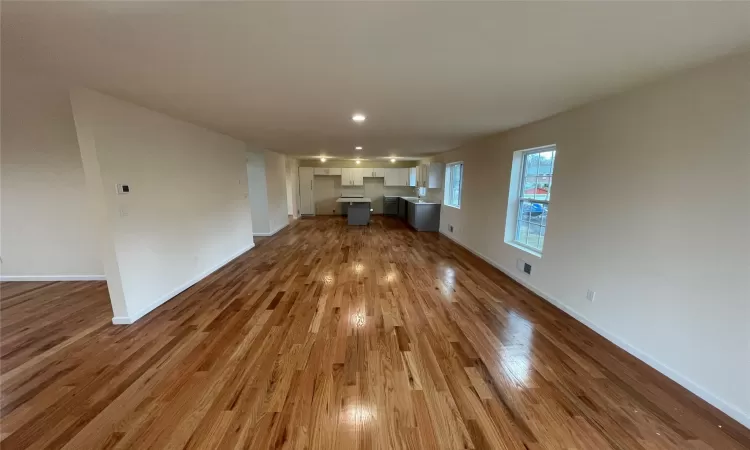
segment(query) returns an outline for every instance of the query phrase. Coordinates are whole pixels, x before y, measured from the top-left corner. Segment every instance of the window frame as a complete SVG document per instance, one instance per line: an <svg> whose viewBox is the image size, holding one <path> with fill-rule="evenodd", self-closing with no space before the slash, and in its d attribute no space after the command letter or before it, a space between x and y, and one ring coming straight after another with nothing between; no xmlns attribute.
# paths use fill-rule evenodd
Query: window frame
<svg viewBox="0 0 750 450"><path fill-rule="evenodd" d="M457 161L446 164L445 170L444 197L443 204L449 207L457 209L461 209L462 186L464 181L463 172L464 165L463 161ZM452 185L453 180L452 173L452 168L456 166L460 166L460 179L458 185L458 196L455 204L450 203L449 199L452 199L453 186Z"/></svg>
<svg viewBox="0 0 750 450"><path fill-rule="evenodd" d="M512 245L537 256L541 257L543 252L544 244L540 248L518 241L519 225L522 221L523 207L523 202L532 203L538 203L544 205L549 212L549 206L551 194L551 186L554 173L554 165L556 161L557 151L556 143L543 146L519 151L520 157L520 169L517 175L518 179L517 188L515 193L516 199L514 207L515 213L513 219L512 234L510 240L506 239L506 243ZM524 191L525 185L527 156L533 154L538 154L545 153L550 151L554 152L551 168L550 179L550 190L547 195L547 199L534 199L524 198ZM545 230L548 225L544 224Z"/></svg>

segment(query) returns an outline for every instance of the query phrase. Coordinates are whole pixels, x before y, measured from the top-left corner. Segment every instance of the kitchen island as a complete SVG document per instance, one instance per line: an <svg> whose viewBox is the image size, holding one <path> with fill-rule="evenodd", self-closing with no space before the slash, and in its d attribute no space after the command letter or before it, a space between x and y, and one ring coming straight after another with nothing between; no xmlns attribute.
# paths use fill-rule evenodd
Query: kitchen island
<svg viewBox="0 0 750 450"><path fill-rule="evenodd" d="M342 203L348 205L347 210L347 215L348 225L368 225L370 220L371 210L371 199L366 197L341 197L337 199L337 203Z"/></svg>

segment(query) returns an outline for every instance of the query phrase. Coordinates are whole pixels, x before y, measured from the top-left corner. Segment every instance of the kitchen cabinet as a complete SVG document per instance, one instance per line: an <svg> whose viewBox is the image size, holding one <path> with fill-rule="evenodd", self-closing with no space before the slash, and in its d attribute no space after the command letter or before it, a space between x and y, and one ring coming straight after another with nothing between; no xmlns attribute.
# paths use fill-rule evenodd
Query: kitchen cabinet
<svg viewBox="0 0 750 450"><path fill-rule="evenodd" d="M427 187L427 182L429 170L427 164L420 164L417 168L417 187Z"/></svg>
<svg viewBox="0 0 750 450"><path fill-rule="evenodd" d="M445 168L445 164L438 162L432 162L427 164L422 164L417 167L417 187L436 188L442 188L443 179L443 175Z"/></svg>
<svg viewBox="0 0 750 450"><path fill-rule="evenodd" d="M397 173L397 169L391 168L386 168L385 171L384 182L384 186L398 186Z"/></svg>
<svg viewBox="0 0 750 450"><path fill-rule="evenodd" d="M418 179L417 175L418 171L418 167L411 167L413 168L408 168L408 180L407 185L413 187L417 187L418 183Z"/></svg>
<svg viewBox="0 0 750 450"><path fill-rule="evenodd" d="M342 174L342 170L343 169L339 168L317 167L315 168L314 169L314 175L328 175L341 176Z"/></svg>
<svg viewBox="0 0 750 450"><path fill-rule="evenodd" d="M299 208L299 213L303 215L315 215L314 188L314 169L309 167L299 167L299 197L300 201Z"/></svg>
<svg viewBox="0 0 750 450"><path fill-rule="evenodd" d="M398 212L400 197L392 197L386 196L384 199L383 215L388 215L397 216Z"/></svg>
<svg viewBox="0 0 750 450"><path fill-rule="evenodd" d="M384 168L362 168L363 176L366 177L384 178L386 169Z"/></svg>
<svg viewBox="0 0 750 450"><path fill-rule="evenodd" d="M363 179L365 174L364 171L368 171L371 169L353 168L342 168L342 178L341 185L344 186L361 186L365 183Z"/></svg>
<svg viewBox="0 0 750 450"><path fill-rule="evenodd" d="M431 162L428 166L427 183L426 187L431 188L443 188L443 181L445 170L445 164L438 162Z"/></svg>
<svg viewBox="0 0 750 450"><path fill-rule="evenodd" d="M409 201L406 201L406 219L409 225L418 231L431 231L435 232L439 231L440 213L441 204L425 203L417 203Z"/></svg>
<svg viewBox="0 0 750 450"><path fill-rule="evenodd" d="M384 175L384 186L409 186L409 168L386 168Z"/></svg>

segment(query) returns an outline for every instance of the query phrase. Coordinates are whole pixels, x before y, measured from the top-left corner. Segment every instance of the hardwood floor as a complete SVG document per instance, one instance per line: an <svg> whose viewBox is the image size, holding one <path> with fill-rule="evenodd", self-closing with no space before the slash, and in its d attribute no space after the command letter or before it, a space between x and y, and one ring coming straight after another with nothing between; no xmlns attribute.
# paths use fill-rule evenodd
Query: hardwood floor
<svg viewBox="0 0 750 450"><path fill-rule="evenodd" d="M2 449L64 448L69 449L170 448L399 449L735 449L750 448L750 431L622 351L449 240L434 233L415 233L391 218L376 217L370 227L351 228L339 217L300 220L130 326L112 326L105 284L100 282L2 284L1 310Z"/></svg>

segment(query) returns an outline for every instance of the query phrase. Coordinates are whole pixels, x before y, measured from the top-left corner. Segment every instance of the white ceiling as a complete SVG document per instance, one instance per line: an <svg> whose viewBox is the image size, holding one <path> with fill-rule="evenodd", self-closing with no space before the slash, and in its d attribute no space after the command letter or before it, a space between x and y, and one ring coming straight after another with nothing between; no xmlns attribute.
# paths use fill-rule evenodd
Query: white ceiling
<svg viewBox="0 0 750 450"><path fill-rule="evenodd" d="M663 75L750 47L750 3L620 2L433 2L266 2L262 3L121 1L117 2L2 2L2 56L62 75L69 80L238 137L259 146L291 154L353 157L355 145L364 145L363 157L427 155L447 150L470 138L518 126ZM360 127L349 120L352 112L365 112L369 119Z"/></svg>

